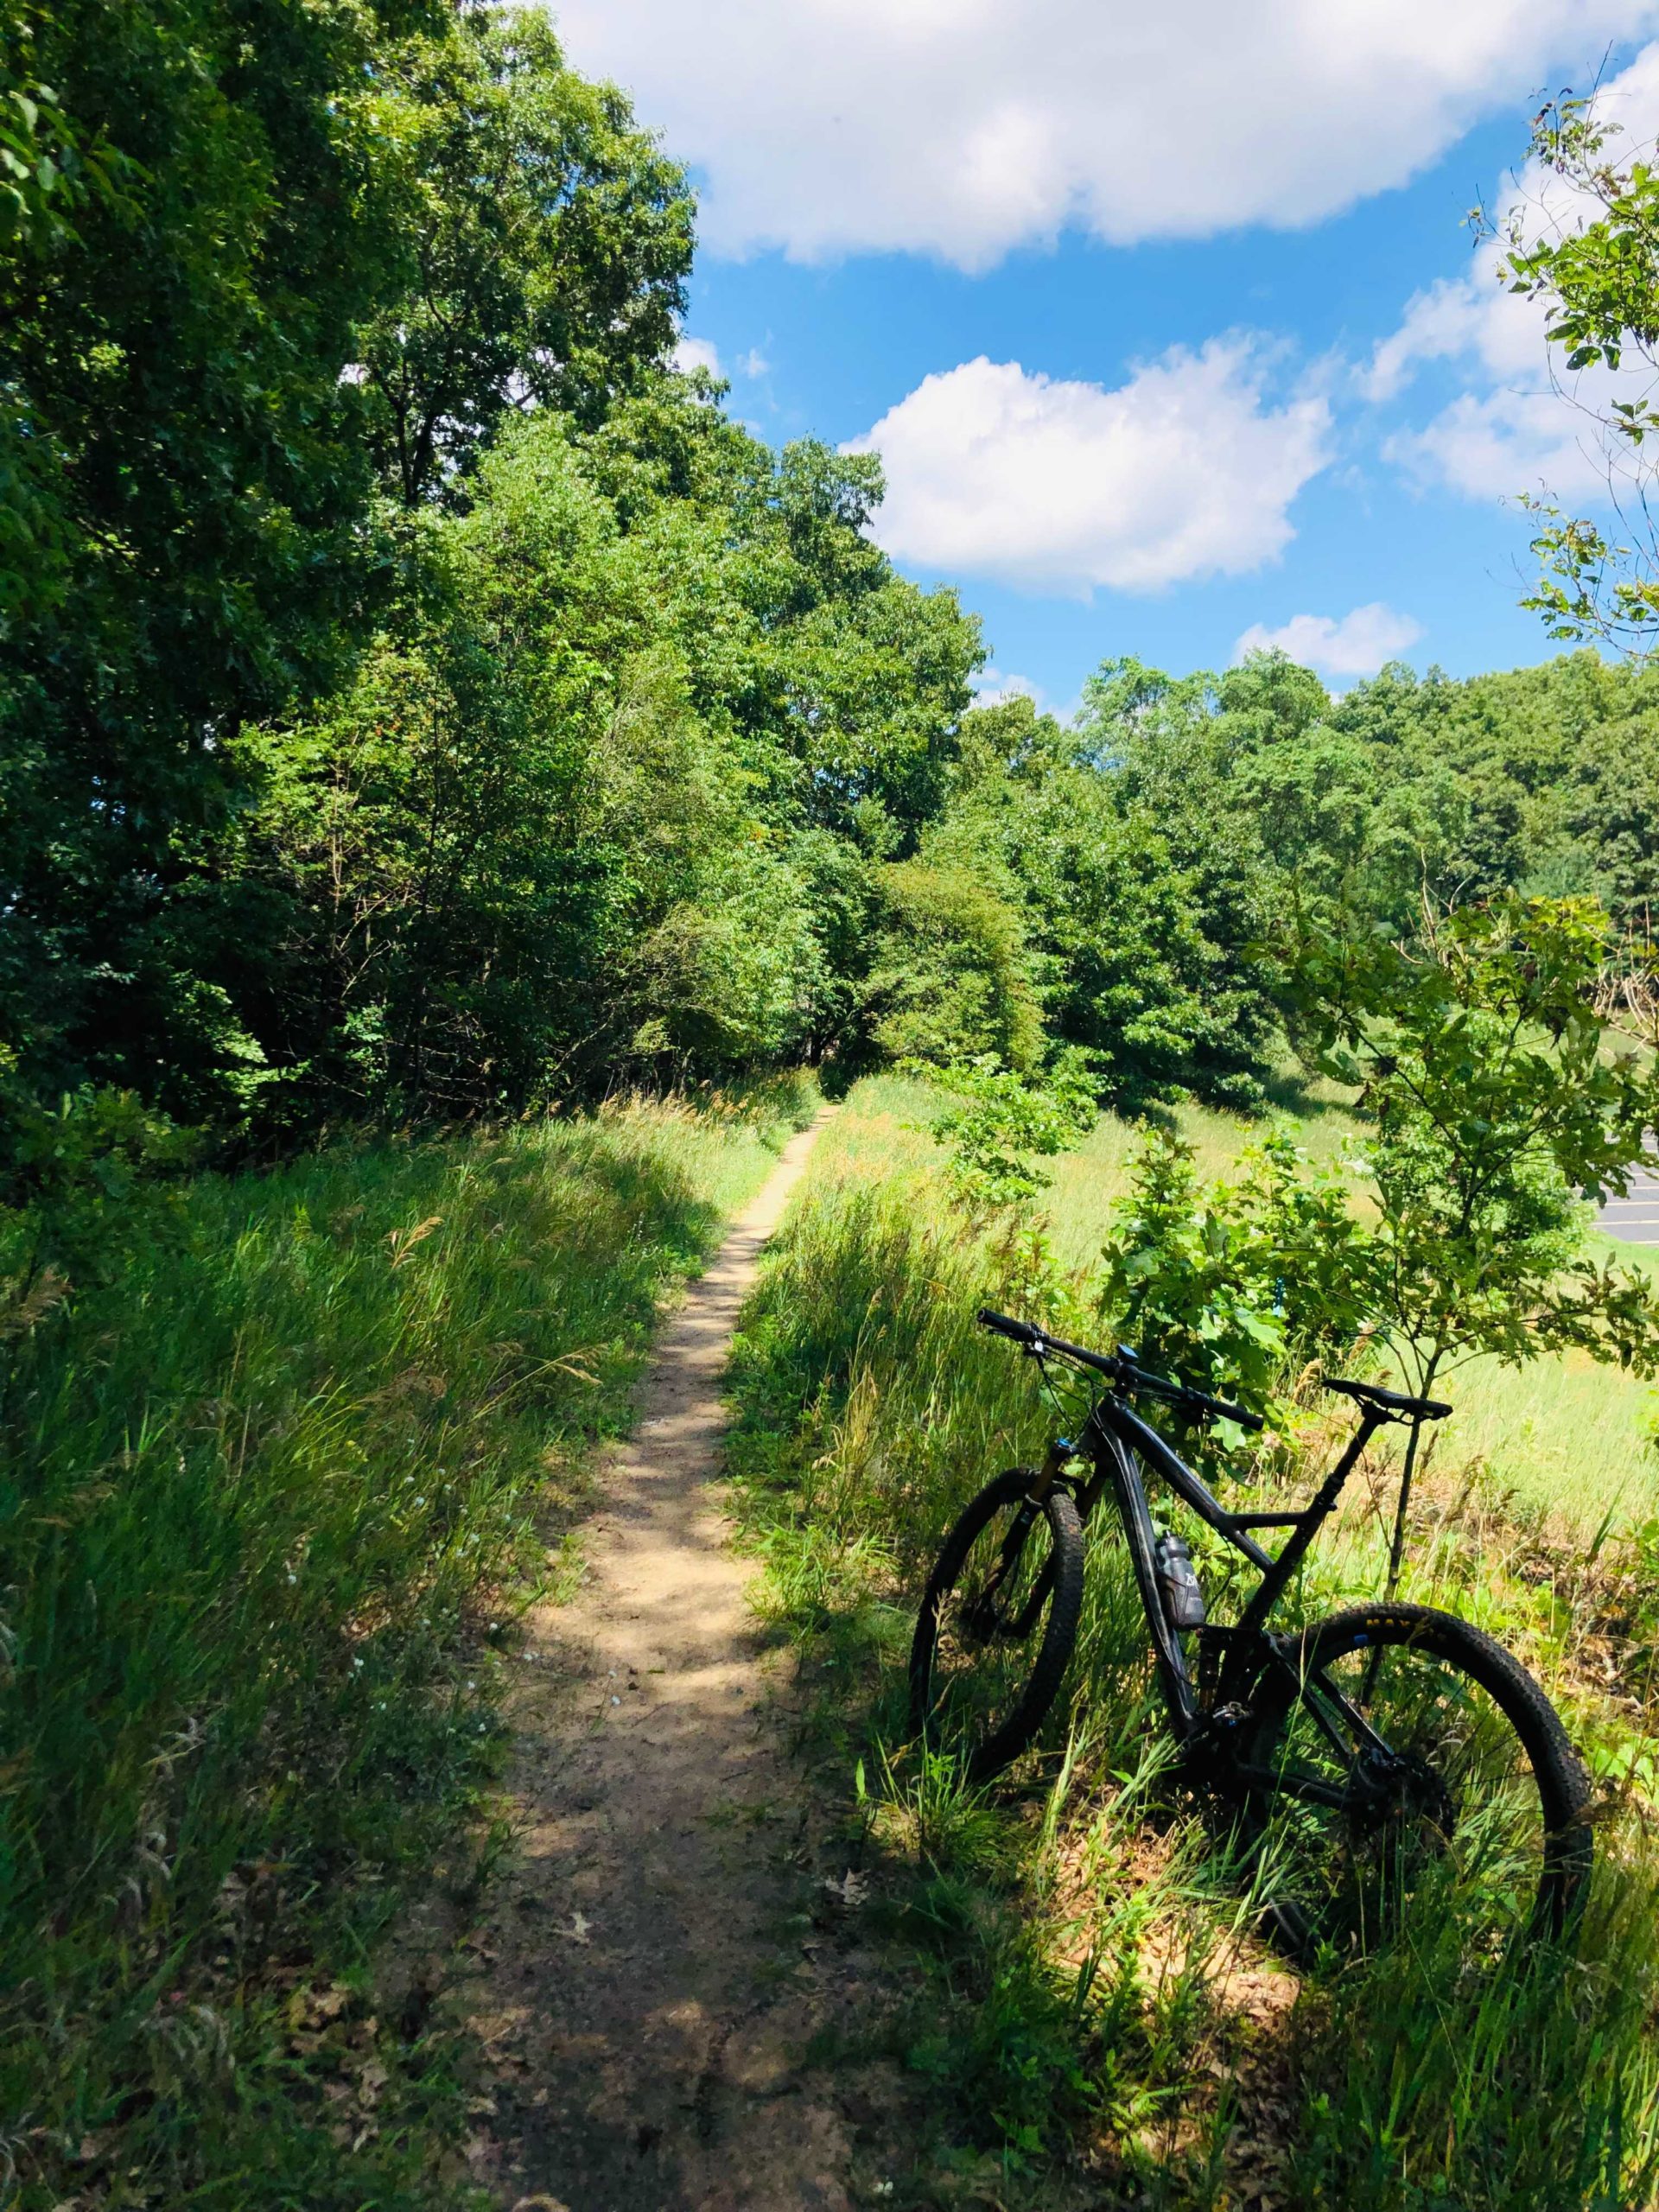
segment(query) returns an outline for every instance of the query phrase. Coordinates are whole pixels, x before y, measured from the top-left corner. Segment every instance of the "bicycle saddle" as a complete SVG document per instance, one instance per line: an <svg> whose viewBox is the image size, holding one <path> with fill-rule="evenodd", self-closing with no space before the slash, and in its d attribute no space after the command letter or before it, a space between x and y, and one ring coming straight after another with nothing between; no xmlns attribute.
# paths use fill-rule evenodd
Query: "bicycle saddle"
<svg viewBox="0 0 1659 2212"><path fill-rule="evenodd" d="M1370 1406L1387 1418L1427 1419L1436 1420L1450 1415L1453 1409L1449 1403L1393 1391L1371 1383L1326 1376L1322 1386L1328 1390L1348 1396L1363 1406Z"/></svg>

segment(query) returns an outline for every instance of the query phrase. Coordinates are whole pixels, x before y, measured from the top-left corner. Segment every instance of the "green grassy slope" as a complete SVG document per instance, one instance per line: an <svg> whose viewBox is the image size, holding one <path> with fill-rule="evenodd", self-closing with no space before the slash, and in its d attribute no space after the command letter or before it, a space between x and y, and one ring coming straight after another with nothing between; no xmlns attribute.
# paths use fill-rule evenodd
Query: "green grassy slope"
<svg viewBox="0 0 1659 2212"><path fill-rule="evenodd" d="M344 1146L273 1173L202 1179L144 1210L133 1246L0 1359L0 2201L12 2165L23 2212L55 2205L385 2207L462 2201L437 2152L462 2124L461 2096L417 1987L389 2018L372 1971L373 1940L404 1897L472 1878L470 1829L493 1737L492 1649L544 1556L532 1509L576 1494L588 1446L626 1423L628 1388L664 1290L701 1262L726 1215L756 1188L814 1101L796 1084L723 1109L639 1108L430 1142Z"/></svg>
<svg viewBox="0 0 1659 2212"><path fill-rule="evenodd" d="M1555 1367L1465 1387L1465 1439L1435 1459L1419 1491L1403 1593L1489 1627L1547 1682L1602 1787L1597 1888L1574 1958L1473 1970L1435 1927L1300 1982L1252 1940L1249 1904L1205 1823L1157 1783L1143 1639L1119 1546L1092 1544L1071 1706L993 1800L971 1797L903 1745L903 1663L920 1584L945 1526L993 1471L1033 1457L1055 1423L1027 1366L972 1325L981 1300L1040 1313L1063 1289L1015 1241L976 1238L953 1219L931 1165L925 1093L886 1080L858 1087L824 1138L744 1323L734 1457L766 1575L765 1608L800 1652L833 1771L861 1776L857 1815L886 1925L906 1944L919 1994L894 2046L938 2084L942 2141L920 2150L902 2201L1046 2208L1123 2202L1213 2212L1253 2201L1371 2212L1561 2212L1649 2202L1659 2183L1659 1762L1655 1759L1655 1545L1636 1532L1601 1541L1573 1514L1600 1512L1615 1452L1585 1435L1599 1403L1633 1486L1651 1500L1636 1396L1619 1401L1616 1378ZM1310 1616L1381 1587L1390 1499L1387 1466L1375 1461L1355 1483L1292 1600ZM1128 1141L1109 1123L1058 1170L1049 1210L1075 1253L1096 1244ZM1299 1496L1348 1424L1311 1418ZM1190 1528L1220 1618L1232 1602L1216 1546ZM1244 1131L1195 1117L1194 1130L1218 1165ZM1525 1497L1564 1492L1569 1513L1540 1515ZM1570 1490L1563 1468L1595 1469Z"/></svg>

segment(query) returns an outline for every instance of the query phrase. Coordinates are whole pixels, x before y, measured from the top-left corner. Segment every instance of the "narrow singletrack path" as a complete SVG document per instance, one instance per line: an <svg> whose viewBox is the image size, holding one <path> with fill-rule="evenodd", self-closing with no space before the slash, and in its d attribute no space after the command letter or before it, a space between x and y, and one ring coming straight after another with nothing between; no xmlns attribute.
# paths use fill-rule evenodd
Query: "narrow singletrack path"
<svg viewBox="0 0 1659 2212"><path fill-rule="evenodd" d="M824 1117L789 1141L774 1172L663 1331L640 1389L638 1428L607 1471L600 1510L584 1528L585 1580L572 1604L535 1611L512 1713L518 1734L509 1785L520 1842L480 1945L473 2022L490 2056L492 2113L474 2148L474 2172L504 2204L543 2212L793 2212L793 2208L846 2208L881 2193L875 2169L861 2179L861 2131L893 2105L868 2065L814 2066L808 2047L857 2012L869 1963L836 1935L834 1896L810 1863L809 1796L784 1738L745 1590L755 1569L732 1552L714 1480L726 1421L721 1383L738 1313Z"/></svg>

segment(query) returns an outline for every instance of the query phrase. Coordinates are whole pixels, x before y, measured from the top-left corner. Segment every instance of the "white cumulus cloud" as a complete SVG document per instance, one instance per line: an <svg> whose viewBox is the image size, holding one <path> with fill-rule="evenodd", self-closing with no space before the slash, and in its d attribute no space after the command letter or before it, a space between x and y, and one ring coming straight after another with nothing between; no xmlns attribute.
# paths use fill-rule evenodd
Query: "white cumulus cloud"
<svg viewBox="0 0 1659 2212"><path fill-rule="evenodd" d="M1250 571L1279 555L1294 533L1287 510L1299 490L1327 461L1328 403L1309 388L1274 406L1265 391L1272 356L1257 339L1235 334L1193 351L1174 348L1116 388L1055 378L982 357L925 379L849 449L880 452L889 486L875 532L893 557L931 570L991 577L1025 590L1087 597L1096 586L1147 591L1187 578Z"/></svg>
<svg viewBox="0 0 1659 2212"><path fill-rule="evenodd" d="M717 348L713 342L695 337L683 335L677 342L673 356L674 366L687 375L701 368L717 379L724 376Z"/></svg>
<svg viewBox="0 0 1659 2212"><path fill-rule="evenodd" d="M1042 687L1020 673L1002 671L994 665L985 668L971 679L976 705L987 708L1000 705L1014 697L1028 697L1039 712L1048 710L1047 696Z"/></svg>
<svg viewBox="0 0 1659 2212"><path fill-rule="evenodd" d="M919 250L974 270L1071 225L1109 242L1205 234L1252 222L1306 225L1404 180L1446 150L1481 115L1516 109L1563 70L1588 75L1609 41L1639 37L1659 22L1659 0L1224 0L1147 8L1138 0L561 0L556 18L573 61L621 82L674 152L702 171L701 235L713 251L738 256L775 246L808 261L869 250Z"/></svg>
<svg viewBox="0 0 1659 2212"><path fill-rule="evenodd" d="M1576 378L1571 395L1548 387L1463 393L1420 429L1401 431L1383 441L1382 455L1422 482L1443 485L1472 499L1497 499L1529 491L1573 499L1606 498L1611 480L1629 478L1629 456L1611 447L1589 410L1601 391L1613 384L1610 378Z"/></svg>
<svg viewBox="0 0 1659 2212"><path fill-rule="evenodd" d="M1597 366L1573 375L1550 356L1543 305L1507 289L1503 244L1491 238L1481 244L1465 276L1437 283L1409 301L1400 327L1377 346L1358 380L1365 397L1382 403L1399 397L1427 362L1449 362L1468 379L1469 387L1418 426L1396 432L1383 446L1385 455L1422 480L1439 483L1473 498L1497 498L1542 486L1567 499L1606 493L1610 477L1629 477L1629 457L1609 447L1596 419L1614 399L1646 392L1654 380L1649 365L1632 357L1617 373ZM1598 111L1621 128L1611 146L1616 160L1650 143L1659 133L1659 48L1651 44L1598 95ZM1529 237L1567 234L1599 211L1535 162L1510 181L1495 212L1501 236L1511 212L1518 213Z"/></svg>
<svg viewBox="0 0 1659 2212"><path fill-rule="evenodd" d="M1280 650L1294 661L1338 676L1368 676L1418 641L1423 633L1418 622L1378 601L1355 608L1339 619L1302 613L1274 630L1257 623L1237 639L1234 660L1243 660L1250 652Z"/></svg>

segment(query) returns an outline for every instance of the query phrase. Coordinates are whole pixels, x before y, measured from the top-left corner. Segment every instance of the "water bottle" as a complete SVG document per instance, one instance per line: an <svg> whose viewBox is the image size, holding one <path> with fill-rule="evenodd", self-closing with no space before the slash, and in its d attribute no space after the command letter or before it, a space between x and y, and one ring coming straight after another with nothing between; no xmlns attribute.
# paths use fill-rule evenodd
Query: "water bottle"
<svg viewBox="0 0 1659 2212"><path fill-rule="evenodd" d="M1193 1630L1204 1624L1206 1617L1205 1599L1186 1541L1176 1534L1166 1533L1158 1536L1155 1545L1156 1575L1166 1615L1172 1627L1179 1631Z"/></svg>

